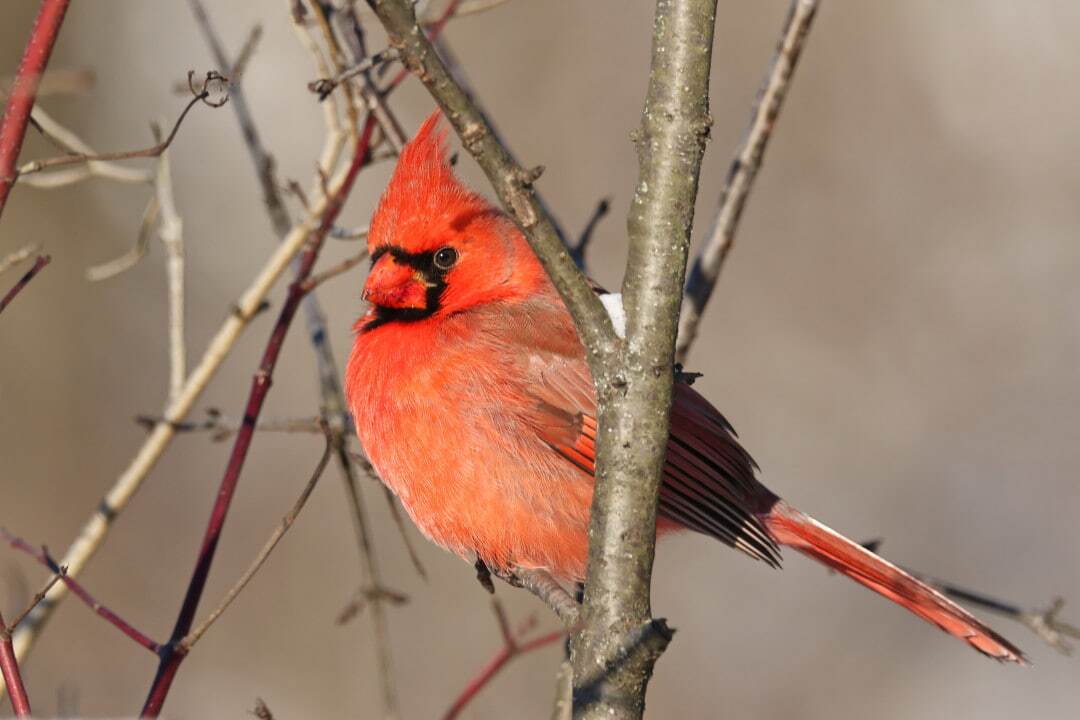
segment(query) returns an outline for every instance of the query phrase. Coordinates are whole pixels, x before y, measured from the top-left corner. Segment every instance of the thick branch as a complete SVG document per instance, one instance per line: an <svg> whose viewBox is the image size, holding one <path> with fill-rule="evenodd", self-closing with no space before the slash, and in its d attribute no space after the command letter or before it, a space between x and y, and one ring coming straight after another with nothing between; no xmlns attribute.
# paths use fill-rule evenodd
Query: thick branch
<svg viewBox="0 0 1080 720"><path fill-rule="evenodd" d="M776 122L803 45L816 11L817 0L793 0L770 70L753 111L747 134L732 163L712 226L690 272L687 284L676 352L676 361L684 361L697 335L700 320L717 282L723 264L733 245L738 224Z"/></svg>
<svg viewBox="0 0 1080 720"><path fill-rule="evenodd" d="M33 26L0 122L0 215L4 209L14 181L16 163L20 152L40 81L47 65L70 0L43 0Z"/></svg>
<svg viewBox="0 0 1080 720"><path fill-rule="evenodd" d="M622 289L627 320L627 342L616 382L601 387L596 480L590 519L590 549L581 632L572 640L575 718L639 718L643 712L645 691L654 664L672 635L662 620L651 618L650 589L655 540L657 493L668 440L668 421L674 378L674 346L701 161L709 131L708 94L716 0L658 0L655 18L650 75L641 128L636 134L640 172L628 220L629 259Z"/></svg>

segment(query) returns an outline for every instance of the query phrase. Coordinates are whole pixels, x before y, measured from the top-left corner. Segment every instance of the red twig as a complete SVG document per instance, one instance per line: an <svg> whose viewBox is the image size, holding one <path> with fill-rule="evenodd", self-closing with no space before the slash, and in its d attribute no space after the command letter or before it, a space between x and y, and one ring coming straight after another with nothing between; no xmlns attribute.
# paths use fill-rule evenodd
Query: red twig
<svg viewBox="0 0 1080 720"><path fill-rule="evenodd" d="M449 3L442 13L435 21L430 24L427 35L431 39L436 38L441 32L456 12L462 0L454 0ZM394 78L392 79L384 93L388 93L395 88L408 76L409 72L408 68L402 68Z"/></svg>
<svg viewBox="0 0 1080 720"><path fill-rule="evenodd" d="M561 630L553 631L522 643L520 638L527 634L535 627L536 621L535 615L529 617L518 629L516 633L511 629L502 606L495 599L493 607L503 639L503 646L480 670L469 682L443 717L443 720L454 720L465 707L513 658L544 647L557 641L565 636L565 631Z"/></svg>
<svg viewBox="0 0 1080 720"><path fill-rule="evenodd" d="M76 580L65 573L45 549L34 547L24 540L9 533L6 529L0 528L0 538L10 546L31 556L51 571L59 575L61 580L72 593L98 615L114 626L124 634L152 653L159 654L160 645L131 625L98 601Z"/></svg>
<svg viewBox="0 0 1080 720"><path fill-rule="evenodd" d="M37 274L42 269L51 261L51 256L46 255L39 256L34 264L4 296L0 301L0 313L4 310L16 296Z"/></svg>
<svg viewBox="0 0 1080 720"><path fill-rule="evenodd" d="M11 630L6 624L1 613L0 616L0 671L7 686L13 711L17 718L29 718L31 714L30 703L21 676L11 637Z"/></svg>
<svg viewBox="0 0 1080 720"><path fill-rule="evenodd" d="M0 215L2 213L14 181L16 163L21 148L41 77L45 70L70 0L43 0L35 20L0 122Z"/></svg>
<svg viewBox="0 0 1080 720"><path fill-rule="evenodd" d="M205 586L227 514L255 431L257 420L271 385L273 372L288 330L305 293L303 283L311 273L324 240L341 210L360 169L367 162L372 134L376 123L374 117L369 115L342 184L322 215L320 226L309 237L297 273L270 337L252 384L241 427L235 438L232 452L213 507L200 552L169 642L162 646L160 664L140 716L153 718L159 715L179 666L186 654L180 642L190 631Z"/></svg>

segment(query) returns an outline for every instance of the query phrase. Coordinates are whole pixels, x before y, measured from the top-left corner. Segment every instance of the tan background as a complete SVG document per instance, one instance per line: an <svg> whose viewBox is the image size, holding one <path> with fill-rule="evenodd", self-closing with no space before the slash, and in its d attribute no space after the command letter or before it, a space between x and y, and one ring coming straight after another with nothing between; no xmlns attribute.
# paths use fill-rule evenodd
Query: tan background
<svg viewBox="0 0 1080 720"><path fill-rule="evenodd" d="M1043 604L1059 593L1080 603L1079 463L1080 319L1079 90L1080 5L1072 2L832 2L822 8L733 254L691 361L705 391L735 423L775 490L855 538L884 537L888 557L1023 604ZM886 603L794 556L776 573L700 537L665 542L658 555L654 609L680 629L649 691L651 717L808 718L1067 718L1079 713L1078 661L1061 657L1007 620L993 623L1032 654L1034 670L999 667ZM17 188L0 226L0 255L38 237L55 261L4 315L0 327L0 524L60 553L143 439L131 416L160 409L167 377L163 254L159 242L139 268L107 283L86 283L83 268L121 253L133 240L145 190L96 181L58 192ZM617 284L623 256L625 212L637 169L628 134L637 124L648 54L651 3L515 0L500 9L455 23L447 35L517 153L548 168L540 185L566 227L579 228L600 195L615 198L592 252L592 271L605 284ZM263 573L183 666L165 713L172 718L244 717L258 694L284 719L375 716L377 694L367 620L339 629L331 621L357 583L356 553L339 480L332 471ZM173 117L183 101L169 89L190 68L206 69L209 56L184 3L102 0L73 4L51 66L94 69L99 82L91 95L46 99L46 107L102 151L149 144L148 120ZM173 151L178 200L188 240L190 357L194 359L274 242L232 113L199 108L182 130ZM147 632L162 638L172 624L229 446L190 436L176 440L85 575L87 585ZM405 718L436 717L500 642L484 596L466 565L421 541L431 581L425 585L410 568L377 490L369 487L378 552L389 583L413 595L411 604L391 613L393 651ZM53 714L62 691L90 716L135 713L153 674L153 659L73 601L64 604L25 668L30 691L40 714ZM314 75L290 28L284 2L213 2L220 31L233 53L253 22L267 30L245 81L253 108L284 176L308 181L322 134L321 115L303 85ZM703 175L699 214L705 226L773 47L787 2L720 2L712 106L716 121ZM310 472L320 449L315 437L260 436L253 447L206 597L213 603L249 561ZM470 708L472 718L547 717L558 649L519 660ZM311 356L300 331L291 334L265 415L311 415L316 409ZM237 416L273 317L255 322L200 403ZM360 305L360 271L325 288L336 352L344 360ZM5 0L0 23L0 69L12 72L37 3ZM10 613L21 584L37 585L42 571L6 549L0 553L4 608ZM364 223L390 169L365 172L346 214L349 222ZM431 110L429 98L413 80L393 102L410 130ZM517 617L542 608L521 593L499 589ZM353 246L336 242L324 262L352 253ZM24 157L52 153L34 140ZM479 172L466 160L462 172L479 184Z"/></svg>

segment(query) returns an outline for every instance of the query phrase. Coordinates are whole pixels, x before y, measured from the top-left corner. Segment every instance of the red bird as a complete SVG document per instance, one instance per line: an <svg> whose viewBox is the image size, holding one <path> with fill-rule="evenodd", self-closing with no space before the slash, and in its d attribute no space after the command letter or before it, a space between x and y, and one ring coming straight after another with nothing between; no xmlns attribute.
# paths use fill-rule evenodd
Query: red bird
<svg viewBox="0 0 1080 720"><path fill-rule="evenodd" d="M395 492L420 530L436 543L470 561L476 559L497 570L543 569L565 582L586 579L587 531L594 480L597 399L583 349L570 315L522 234L504 214L461 184L450 169L436 111L406 147L371 222L368 243L372 265L362 296L371 306L355 327L357 334L347 369L346 392L361 444L383 481ZM967 612L909 574L787 504L756 479L754 461L739 444L730 425L710 403L686 384L677 384L671 413L670 438L659 499L658 533L687 529L708 535L774 567L779 565L779 545L787 545L877 592L991 657L1024 664L1023 653Z"/></svg>

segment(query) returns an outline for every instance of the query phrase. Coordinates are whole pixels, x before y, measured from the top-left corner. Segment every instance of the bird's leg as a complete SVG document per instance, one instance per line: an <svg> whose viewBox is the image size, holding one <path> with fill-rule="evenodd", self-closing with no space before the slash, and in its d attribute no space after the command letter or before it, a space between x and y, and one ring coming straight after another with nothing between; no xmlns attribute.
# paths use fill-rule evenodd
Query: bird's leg
<svg viewBox="0 0 1080 720"><path fill-rule="evenodd" d="M489 594L494 594L495 590L490 570L484 561L478 556L475 563L476 575L478 581Z"/></svg>

